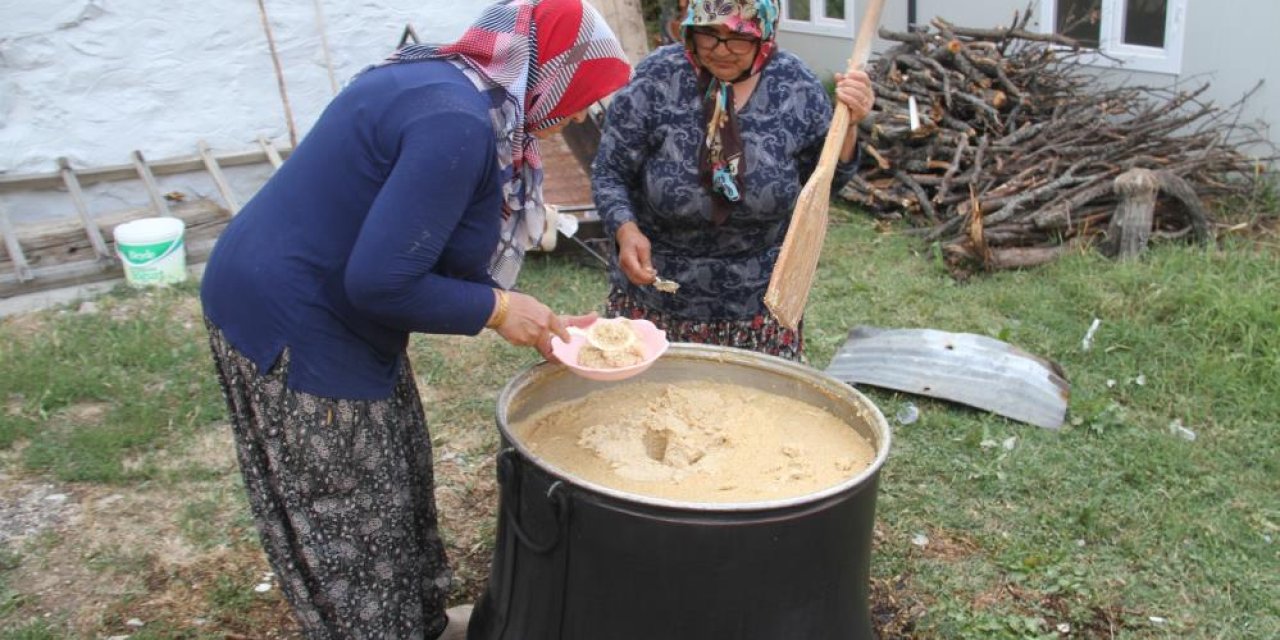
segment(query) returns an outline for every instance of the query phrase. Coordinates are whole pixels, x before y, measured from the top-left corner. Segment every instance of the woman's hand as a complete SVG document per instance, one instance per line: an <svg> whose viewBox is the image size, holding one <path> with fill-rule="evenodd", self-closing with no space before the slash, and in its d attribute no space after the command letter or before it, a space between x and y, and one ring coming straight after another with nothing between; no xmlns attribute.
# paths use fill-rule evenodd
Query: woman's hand
<svg viewBox="0 0 1280 640"><path fill-rule="evenodd" d="M619 265L623 273L631 283L640 286L651 284L655 279L656 270L652 267L651 258L651 245L649 240L634 221L629 221L621 226L616 233Z"/></svg>
<svg viewBox="0 0 1280 640"><path fill-rule="evenodd" d="M558 336L567 343L570 338L565 322L548 307L533 297L525 294L512 291L506 293L509 299L507 312L501 323L493 329L509 343L518 346L531 346L537 348L545 357L550 355L550 340L553 335Z"/></svg>
<svg viewBox="0 0 1280 640"><path fill-rule="evenodd" d="M509 299L507 313L501 324L493 329L501 336L510 343L517 346L530 346L536 348L548 361L557 362L551 348L551 338L556 335L567 344L571 338L567 328L571 326L583 328L594 322L599 317L595 312L578 316L560 316L552 312L550 308L531 296L515 292L505 292Z"/></svg>
<svg viewBox="0 0 1280 640"><path fill-rule="evenodd" d="M840 151L839 160L846 163L852 161L855 157L858 128L857 124L870 113L874 106L875 97L870 79L864 71L858 70L845 74L835 73L835 93L837 100L849 110L850 124Z"/></svg>
<svg viewBox="0 0 1280 640"><path fill-rule="evenodd" d="M858 70L847 74L835 73L835 92L837 100L849 109L850 120L852 124L858 123L870 113L874 105L874 93L870 79L864 71Z"/></svg>

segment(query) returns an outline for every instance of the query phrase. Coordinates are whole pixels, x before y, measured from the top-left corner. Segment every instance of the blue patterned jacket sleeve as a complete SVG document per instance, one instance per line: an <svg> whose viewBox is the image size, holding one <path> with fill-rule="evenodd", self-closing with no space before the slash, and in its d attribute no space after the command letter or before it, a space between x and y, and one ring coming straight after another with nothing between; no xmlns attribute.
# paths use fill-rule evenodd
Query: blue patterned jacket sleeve
<svg viewBox="0 0 1280 640"><path fill-rule="evenodd" d="M636 219L637 203L632 200L632 194L637 193L642 169L647 157L646 149L648 105L652 104L654 57L648 57L639 64L630 83L615 94L607 112L600 144L592 166L592 187L594 201L607 234L611 239L623 224Z"/></svg>

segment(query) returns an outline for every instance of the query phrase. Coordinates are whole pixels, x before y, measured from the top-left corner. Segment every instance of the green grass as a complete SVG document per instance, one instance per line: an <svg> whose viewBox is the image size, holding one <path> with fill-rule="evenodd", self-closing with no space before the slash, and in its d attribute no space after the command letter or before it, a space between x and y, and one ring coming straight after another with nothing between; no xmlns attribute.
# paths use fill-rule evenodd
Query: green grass
<svg viewBox="0 0 1280 640"><path fill-rule="evenodd" d="M9 585L9 575L21 563L21 556L13 550L6 544L0 544L0 620L2 620L19 607L22 601L22 595Z"/></svg>
<svg viewBox="0 0 1280 640"><path fill-rule="evenodd" d="M823 367L851 325L918 326L991 335L1060 363L1073 383L1069 425L1057 434L954 406L871 390L867 393L888 413L907 400L922 406L922 421L896 429L896 446L883 476L879 519L888 534L876 557L880 572L909 579L930 609L921 625L943 637L1035 637L1051 627L1027 630L1027 618L1091 629L1101 614L1135 637L1274 637L1280 634L1279 510L1280 474L1280 316L1280 265L1275 254L1234 247L1224 251L1159 246L1141 261L1119 265L1091 255L1074 256L1037 271L995 274L960 286L898 238L876 235L867 225L851 224L834 229L810 316L813 363ZM915 532L967 541L964 557L929 558L909 542ZM1082 351L1080 340L1094 316L1103 320L1091 351ZM1176 419L1198 435L1194 443L1172 436L1168 425ZM1017 437L1013 451L988 445Z"/></svg>
<svg viewBox="0 0 1280 640"><path fill-rule="evenodd" d="M10 324L0 335L0 389L4 390L7 410L0 414L0 447L9 447L21 439L30 443L22 452L26 468L44 470L59 480L115 483L151 479L157 471L146 464L126 468L126 459L178 441L200 427L223 417L224 408L211 367L199 317L178 313L178 304L191 308L195 287L190 285L172 290L146 294L121 289L95 313L62 312L31 336ZM91 428L63 419L63 412L79 405L103 403L108 407L99 424Z"/></svg>
<svg viewBox="0 0 1280 640"><path fill-rule="evenodd" d="M0 628L0 640L61 640L65 637L57 631L54 624L44 621L32 621L13 628Z"/></svg>
<svg viewBox="0 0 1280 640"><path fill-rule="evenodd" d="M897 233L884 233L864 218L837 211L806 320L810 365L824 368L853 326L920 327L993 336L1062 365L1072 386L1068 422L1059 432L1041 429L945 402L871 388L861 389L890 417L907 402L920 407L920 421L895 428L893 450L881 476L873 575L876 585L894 584L898 610L911 610L911 634L932 638L1058 638L1060 624L1074 637L1165 638L1280 638L1280 290L1280 259L1273 245L1239 238L1212 249L1158 244L1139 261L1118 264L1091 254L1070 255L1035 271L994 273L957 284L941 267L936 250ZM22 473L68 481L129 486L172 479L201 480L208 470L161 471L154 452L181 449L206 425L225 420L191 286L165 291L119 292L99 301L98 313L43 313L39 331L24 334L23 322L0 321L1 445ZM475 444L460 454L477 465L496 447L492 405L501 386L538 357L499 341L417 336L410 345L414 368L428 394L427 409L436 442L470 434ZM532 256L520 285L564 313L599 310L607 288L602 271L565 256ZM187 538L196 546L244 545L249 527L242 500L213 492L194 496L175 515ZM211 614L239 612L250 604L244 579L228 576L209 587ZM6 618L5 563L0 562L0 630L26 621ZM0 633L0 638L48 638L38 626ZM1094 317L1102 320L1091 350L1081 350L1081 339ZM76 420L76 407L102 405L91 425ZM1195 433L1194 442L1170 433L1174 421ZM206 523L234 520L236 532L220 532Z"/></svg>

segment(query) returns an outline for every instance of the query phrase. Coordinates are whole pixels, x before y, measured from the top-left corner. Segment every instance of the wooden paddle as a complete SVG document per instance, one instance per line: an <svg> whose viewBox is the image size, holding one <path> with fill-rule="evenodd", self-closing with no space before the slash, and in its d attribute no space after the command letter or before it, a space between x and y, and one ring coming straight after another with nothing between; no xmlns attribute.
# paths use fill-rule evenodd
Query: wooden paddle
<svg viewBox="0 0 1280 640"><path fill-rule="evenodd" d="M813 282L827 228L830 193L836 162L850 125L849 110L837 102L829 130L815 170L803 187L795 206L790 224L764 298L767 307L783 325L794 330L798 328ZM855 38L852 56L847 70L852 71L862 68L869 57L871 44L878 30L884 0L869 0Z"/></svg>

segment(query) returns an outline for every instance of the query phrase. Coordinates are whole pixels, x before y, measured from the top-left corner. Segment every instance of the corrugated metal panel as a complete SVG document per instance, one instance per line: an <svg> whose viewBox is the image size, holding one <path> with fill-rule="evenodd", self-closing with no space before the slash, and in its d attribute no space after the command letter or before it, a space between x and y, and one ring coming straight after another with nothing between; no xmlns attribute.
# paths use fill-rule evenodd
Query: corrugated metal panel
<svg viewBox="0 0 1280 640"><path fill-rule="evenodd" d="M1058 429L1064 420L1071 388L1060 366L993 338L974 334L952 333L930 329L886 329L856 326L825 372L846 383L863 384L952 401L988 411L1016 420L1051 429Z"/></svg>

